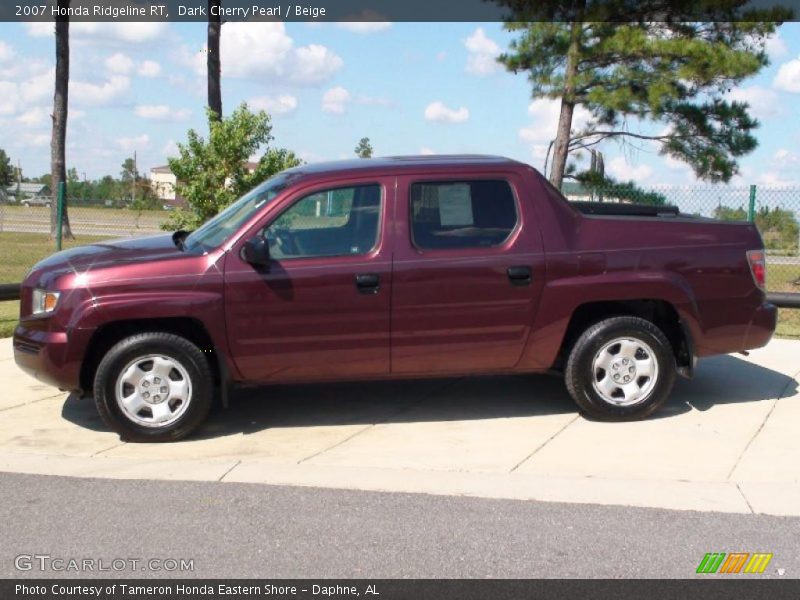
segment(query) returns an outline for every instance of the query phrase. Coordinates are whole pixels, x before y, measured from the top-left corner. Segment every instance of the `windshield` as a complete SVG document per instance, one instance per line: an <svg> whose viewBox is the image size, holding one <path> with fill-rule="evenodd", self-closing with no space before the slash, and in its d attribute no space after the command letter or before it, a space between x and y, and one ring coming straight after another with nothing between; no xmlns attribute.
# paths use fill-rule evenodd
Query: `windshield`
<svg viewBox="0 0 800 600"><path fill-rule="evenodd" d="M282 174L269 179L252 190L187 236L184 242L184 247L188 250L200 249L205 250L218 247L223 243L257 212L264 207L289 185L290 176Z"/></svg>

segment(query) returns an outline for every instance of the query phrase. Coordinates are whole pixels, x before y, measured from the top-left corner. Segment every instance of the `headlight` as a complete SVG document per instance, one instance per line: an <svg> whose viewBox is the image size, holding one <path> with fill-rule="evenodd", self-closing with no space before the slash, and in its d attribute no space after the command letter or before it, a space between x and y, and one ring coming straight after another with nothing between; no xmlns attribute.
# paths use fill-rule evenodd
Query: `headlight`
<svg viewBox="0 0 800 600"><path fill-rule="evenodd" d="M43 289L37 289L39 288L33 290L32 301L32 315L43 314L51 312L55 309L61 292L49 292Z"/></svg>

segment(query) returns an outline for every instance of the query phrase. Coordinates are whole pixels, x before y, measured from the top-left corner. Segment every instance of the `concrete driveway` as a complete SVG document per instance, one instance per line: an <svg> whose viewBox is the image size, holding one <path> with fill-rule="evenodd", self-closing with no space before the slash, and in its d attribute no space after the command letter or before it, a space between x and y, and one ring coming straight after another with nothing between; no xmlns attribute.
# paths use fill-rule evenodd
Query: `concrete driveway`
<svg viewBox="0 0 800 600"><path fill-rule="evenodd" d="M579 416L560 379L547 376L491 377L487 378L268 387L238 392L229 410L215 409L201 432L188 440L171 444L143 445L123 443L100 422L91 400L67 396L24 375L14 365L10 340L0 340L0 471L110 478L226 481L606 504L749 513L800 515L800 341L778 340L748 356L724 356L701 361L694 381L679 380L668 406L654 418L641 422L618 424L592 422Z"/></svg>

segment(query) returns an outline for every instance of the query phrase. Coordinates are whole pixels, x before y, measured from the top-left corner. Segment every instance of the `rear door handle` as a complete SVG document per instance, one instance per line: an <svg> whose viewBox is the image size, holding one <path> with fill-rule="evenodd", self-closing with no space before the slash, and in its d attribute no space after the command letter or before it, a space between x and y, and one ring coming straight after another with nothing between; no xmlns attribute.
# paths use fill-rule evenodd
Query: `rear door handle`
<svg viewBox="0 0 800 600"><path fill-rule="evenodd" d="M517 286L526 286L531 284L532 279L531 268L528 266L512 266L507 269L507 275L512 285Z"/></svg>
<svg viewBox="0 0 800 600"><path fill-rule="evenodd" d="M380 276L377 274L370 273L366 274L359 274L355 276L355 283L359 293L366 294L377 294L380 288Z"/></svg>

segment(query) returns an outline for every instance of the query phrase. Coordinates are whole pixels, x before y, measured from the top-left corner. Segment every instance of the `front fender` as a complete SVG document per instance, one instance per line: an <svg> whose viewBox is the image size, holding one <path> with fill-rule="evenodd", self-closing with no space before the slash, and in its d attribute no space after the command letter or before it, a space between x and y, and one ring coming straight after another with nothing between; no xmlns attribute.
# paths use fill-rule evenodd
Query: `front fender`
<svg viewBox="0 0 800 600"><path fill-rule="evenodd" d="M191 318L201 323L210 337L219 359L224 361L229 373L238 375L238 371L231 360L227 342L224 317L223 292L221 288L217 290L153 291L118 292L96 298L90 303L83 303L80 311L76 311L73 317L75 327L74 332L84 338L90 337L100 328L117 322Z"/></svg>

